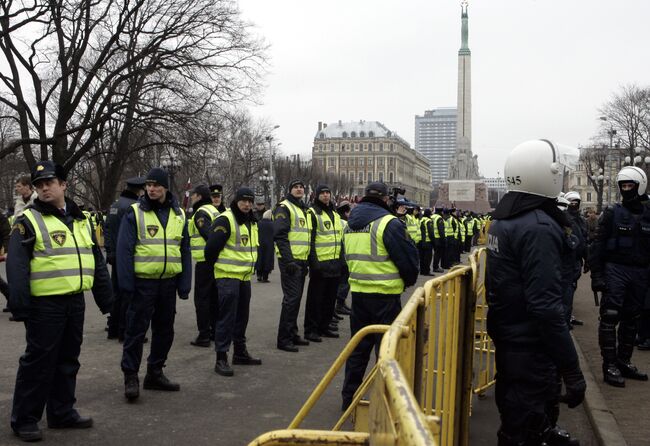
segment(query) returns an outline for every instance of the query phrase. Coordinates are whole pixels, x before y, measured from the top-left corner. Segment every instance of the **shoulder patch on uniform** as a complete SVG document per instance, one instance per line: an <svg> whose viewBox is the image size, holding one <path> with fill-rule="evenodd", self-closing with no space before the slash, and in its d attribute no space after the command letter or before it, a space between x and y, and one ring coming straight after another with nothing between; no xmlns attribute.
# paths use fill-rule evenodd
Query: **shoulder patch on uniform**
<svg viewBox="0 0 650 446"><path fill-rule="evenodd" d="M213 230L213 232L220 232L227 233L227 229L223 226L219 225L220 226L216 226Z"/></svg>
<svg viewBox="0 0 650 446"><path fill-rule="evenodd" d="M21 234L19 235L25 235L25 230L26 232L24 225L21 223L16 223L18 224L14 224L12 228L12 232L17 231Z"/></svg>
<svg viewBox="0 0 650 446"><path fill-rule="evenodd" d="M203 218L199 218L196 222L196 224L198 228L202 228L205 224L205 220Z"/></svg>

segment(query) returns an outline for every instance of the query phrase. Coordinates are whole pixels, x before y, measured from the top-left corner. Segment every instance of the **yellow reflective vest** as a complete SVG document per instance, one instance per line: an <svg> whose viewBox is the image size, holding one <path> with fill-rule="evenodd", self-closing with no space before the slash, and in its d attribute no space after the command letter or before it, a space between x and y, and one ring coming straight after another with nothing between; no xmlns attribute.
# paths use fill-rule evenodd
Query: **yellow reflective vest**
<svg viewBox="0 0 650 446"><path fill-rule="evenodd" d="M425 240L423 241L427 242L431 242L431 235L430 235L428 226L431 221L431 218L423 216L419 221L420 221L420 223L418 229L419 230L423 227L424 227ZM419 231L420 233L420 239L422 233Z"/></svg>
<svg viewBox="0 0 650 446"><path fill-rule="evenodd" d="M212 204L204 204L203 206L199 207L189 220L188 225L188 234L190 238L190 247L192 256L195 261L200 262L206 261L204 252L206 244L206 240L202 236L196 226L194 218L199 210L205 210L212 222L219 216L219 210Z"/></svg>
<svg viewBox="0 0 650 446"><path fill-rule="evenodd" d="M352 231L348 225L344 231L345 258L350 272L349 281L352 292L390 294L401 294L404 289L404 283L395 264L390 258L383 242L383 234L388 223L397 217L391 215L387 215L372 222L362 229Z"/></svg>
<svg viewBox="0 0 650 446"><path fill-rule="evenodd" d="M432 214L431 221L432 221L433 235L434 239L439 239L444 236L444 234L440 234L438 230L438 223L442 216L438 214Z"/></svg>
<svg viewBox="0 0 650 446"><path fill-rule="evenodd" d="M420 228L420 220L416 217L410 214L406 214L406 220L407 232L412 240L417 244L422 240Z"/></svg>
<svg viewBox="0 0 650 446"><path fill-rule="evenodd" d="M151 210L145 212L137 203L133 203L132 207L135 213L137 240L134 253L134 268L135 276L139 278L158 279L171 278L181 273L182 269L181 246L185 221L185 215L183 211L178 215L170 206L167 225L163 227L155 212Z"/></svg>
<svg viewBox="0 0 650 446"><path fill-rule="evenodd" d="M311 219L307 217L306 212L286 199L279 204L288 208L291 228L288 234L288 238L293 258L297 260L307 260L310 252L311 244ZM276 251L278 258L282 258L280 252L276 245Z"/></svg>
<svg viewBox="0 0 650 446"><path fill-rule="evenodd" d="M259 243L258 229L257 222L251 220L250 229L245 225L238 224L232 210L228 209L221 216L227 218L230 226L230 235L223 249L219 254L218 258L214 265L214 274L216 279L225 278L237 279L243 281L249 281L255 269Z"/></svg>
<svg viewBox="0 0 650 446"><path fill-rule="evenodd" d="M320 262L337 259L341 256L343 226L338 213L332 211L334 219L330 218L327 212L318 213L312 207L307 212L315 217L316 223L314 230L315 234L315 245L314 243L316 258Z"/></svg>
<svg viewBox="0 0 650 446"><path fill-rule="evenodd" d="M83 292L91 289L94 283L95 263L93 252L92 227L88 219L79 220L75 219L72 224L73 230L56 217L52 215L44 215L34 209L25 209L23 214L30 222L34 228L35 238L33 257L30 262L30 291L32 296L47 296L64 295Z"/></svg>

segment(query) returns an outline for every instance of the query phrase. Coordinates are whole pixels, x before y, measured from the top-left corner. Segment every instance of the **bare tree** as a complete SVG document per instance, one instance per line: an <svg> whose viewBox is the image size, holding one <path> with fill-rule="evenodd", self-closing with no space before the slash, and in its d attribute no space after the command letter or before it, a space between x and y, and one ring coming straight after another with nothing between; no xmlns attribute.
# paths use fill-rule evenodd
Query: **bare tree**
<svg viewBox="0 0 650 446"><path fill-rule="evenodd" d="M580 154L580 162L584 164L587 175L588 182L592 185L597 195L597 211L599 214L602 210L604 189L605 185L605 179L603 175L605 172L606 163L608 159L608 150L607 146L599 145L601 146L595 146L582 148Z"/></svg>
<svg viewBox="0 0 650 446"><path fill-rule="evenodd" d="M255 90L264 59L264 46L251 35L248 24L244 23L235 4L226 0L135 0L127 2L84 0L53 0L46 3L47 10L22 7L22 3L4 1L0 26L0 49L4 58L0 72L0 101L15 111L19 124L20 136L6 149L21 147L27 162L32 166L38 158L56 160L68 171L91 150L102 137L111 119L117 119L122 127L112 144L124 146L131 141L130 132L137 122L153 117L162 122L172 110L177 115L191 116L212 103L230 104L243 100ZM33 143L40 149L32 153Z"/></svg>

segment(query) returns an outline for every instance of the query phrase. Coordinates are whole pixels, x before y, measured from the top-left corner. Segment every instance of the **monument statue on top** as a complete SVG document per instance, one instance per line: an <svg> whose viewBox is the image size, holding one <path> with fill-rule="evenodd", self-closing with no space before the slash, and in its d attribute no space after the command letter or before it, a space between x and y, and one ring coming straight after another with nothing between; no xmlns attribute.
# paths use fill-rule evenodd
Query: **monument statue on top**
<svg viewBox="0 0 650 446"><path fill-rule="evenodd" d="M479 178L479 173L477 156L472 154L471 143L471 54L468 44L468 0L462 0L461 5L461 18L462 22L461 35L461 47L458 53L458 71L456 148L455 155L451 160L448 169L448 179L455 180L474 180Z"/></svg>

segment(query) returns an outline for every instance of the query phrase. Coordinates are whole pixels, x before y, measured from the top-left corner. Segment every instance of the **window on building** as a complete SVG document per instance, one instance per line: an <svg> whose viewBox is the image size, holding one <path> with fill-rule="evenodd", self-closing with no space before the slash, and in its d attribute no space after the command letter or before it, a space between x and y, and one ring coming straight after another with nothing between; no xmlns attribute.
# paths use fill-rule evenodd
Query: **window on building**
<svg viewBox="0 0 650 446"><path fill-rule="evenodd" d="M364 175L363 172L359 172L358 177L359 184L363 184L364 179Z"/></svg>
<svg viewBox="0 0 650 446"><path fill-rule="evenodd" d="M581 184L581 179L583 179L579 176L577 176L577 185L580 186Z"/></svg>
<svg viewBox="0 0 650 446"><path fill-rule="evenodd" d="M371 139L372 138L374 137L374 133L373 131L369 131L368 135Z"/></svg>
<svg viewBox="0 0 650 446"><path fill-rule="evenodd" d="M392 135L391 131L387 131L386 135L387 137L391 137Z"/></svg>
<svg viewBox="0 0 650 446"><path fill-rule="evenodd" d="M354 132L351 132L351 137L354 138L356 137L356 132L352 131Z"/></svg>
<svg viewBox="0 0 650 446"><path fill-rule="evenodd" d="M319 135L320 139L324 139L325 137L324 133L321 132Z"/></svg>
<svg viewBox="0 0 650 446"><path fill-rule="evenodd" d="M336 163L336 159L333 157L332 158L328 158L328 166L330 167L334 167Z"/></svg>
<svg viewBox="0 0 650 446"><path fill-rule="evenodd" d="M394 144L390 143L390 149L389 147L390 151L393 151L394 147L393 149L393 145Z"/></svg>
<svg viewBox="0 0 650 446"><path fill-rule="evenodd" d="M371 151L373 150L373 145L374 144L370 143L368 145L368 150Z"/></svg>
<svg viewBox="0 0 650 446"><path fill-rule="evenodd" d="M343 132L342 135L343 138L347 138L348 136L347 132Z"/></svg>
<svg viewBox="0 0 650 446"><path fill-rule="evenodd" d="M394 174L393 172L389 172L389 182L392 183L393 183L394 179Z"/></svg>
<svg viewBox="0 0 650 446"><path fill-rule="evenodd" d="M585 201L590 202L592 201L592 194L591 192L587 192L586 197L587 195L587 200Z"/></svg>
<svg viewBox="0 0 650 446"><path fill-rule="evenodd" d="M383 151L383 143L379 143L379 151Z"/></svg>
<svg viewBox="0 0 650 446"><path fill-rule="evenodd" d="M373 176L372 172L368 172L367 175L367 179L368 183L372 182L373 180Z"/></svg>
<svg viewBox="0 0 650 446"><path fill-rule="evenodd" d="M350 172L349 174L349 178L350 182L352 182L353 184L354 180L354 172Z"/></svg>
<svg viewBox="0 0 650 446"><path fill-rule="evenodd" d="M359 166L363 167L364 165L364 163L365 159L363 158L361 158L357 161L359 161Z"/></svg>
<svg viewBox="0 0 650 446"><path fill-rule="evenodd" d="M361 138L365 137L365 132L363 131L361 131L359 135Z"/></svg>
<svg viewBox="0 0 650 446"><path fill-rule="evenodd" d="M379 181L383 182L384 180L384 173L380 171L379 174Z"/></svg>
<svg viewBox="0 0 650 446"><path fill-rule="evenodd" d="M330 144L330 150L333 151L334 151L334 144Z"/></svg>
<svg viewBox="0 0 650 446"><path fill-rule="evenodd" d="M373 158L369 157L367 161L367 165L370 166L374 165L373 164Z"/></svg>

